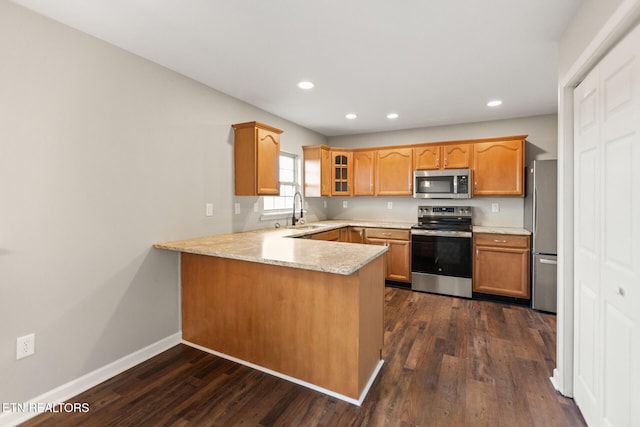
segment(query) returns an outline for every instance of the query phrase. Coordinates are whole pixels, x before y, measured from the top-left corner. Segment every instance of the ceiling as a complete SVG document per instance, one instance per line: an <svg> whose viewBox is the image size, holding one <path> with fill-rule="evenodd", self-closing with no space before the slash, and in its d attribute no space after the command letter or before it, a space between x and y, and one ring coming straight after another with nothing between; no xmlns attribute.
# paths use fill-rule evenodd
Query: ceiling
<svg viewBox="0 0 640 427"><path fill-rule="evenodd" d="M13 0L19 4L155 62L241 100L327 136L374 132L557 113L557 42L582 0L270 0ZM310 90L298 89L297 82L310 79L316 86ZM492 99L502 99L503 105L492 109L485 105ZM393 111L400 116L392 120L385 117ZM355 120L345 119L347 113L358 114Z"/></svg>

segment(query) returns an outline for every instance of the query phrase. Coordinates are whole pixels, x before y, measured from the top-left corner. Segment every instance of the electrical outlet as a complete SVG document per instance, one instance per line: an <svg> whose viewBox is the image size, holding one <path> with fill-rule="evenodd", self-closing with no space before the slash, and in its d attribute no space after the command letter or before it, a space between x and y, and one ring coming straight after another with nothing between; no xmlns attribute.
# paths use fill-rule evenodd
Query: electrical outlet
<svg viewBox="0 0 640 427"><path fill-rule="evenodd" d="M498 213L500 211L499 204L500 203L492 203L491 205L491 209L492 213Z"/></svg>
<svg viewBox="0 0 640 427"><path fill-rule="evenodd" d="M327 206L327 202L325 199L323 203L324 208L327 208L328 204Z"/></svg>
<svg viewBox="0 0 640 427"><path fill-rule="evenodd" d="M387 209L391 210L392 208L393 210L393 202L387 202Z"/></svg>
<svg viewBox="0 0 640 427"><path fill-rule="evenodd" d="M253 211L254 213L258 213L259 211L259 202L255 202L253 205Z"/></svg>
<svg viewBox="0 0 640 427"><path fill-rule="evenodd" d="M16 343L16 358L17 360L33 355L35 352L35 334L33 333L28 335L22 336L17 338Z"/></svg>
<svg viewBox="0 0 640 427"><path fill-rule="evenodd" d="M343 201L343 208L346 208L344 209L348 208L348 201L344 200L346 201Z"/></svg>
<svg viewBox="0 0 640 427"><path fill-rule="evenodd" d="M211 203L207 203L205 209L205 214L208 218L209 217L213 216L213 204Z"/></svg>
<svg viewBox="0 0 640 427"><path fill-rule="evenodd" d="M240 203L235 203L234 206L234 211L236 215L240 214L241 212L241 208Z"/></svg>

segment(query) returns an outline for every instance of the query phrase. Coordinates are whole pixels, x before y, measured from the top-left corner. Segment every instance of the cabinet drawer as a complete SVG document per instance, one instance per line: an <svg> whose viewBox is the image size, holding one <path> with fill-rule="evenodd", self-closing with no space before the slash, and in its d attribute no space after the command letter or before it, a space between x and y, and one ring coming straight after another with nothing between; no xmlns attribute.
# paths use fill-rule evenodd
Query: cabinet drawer
<svg viewBox="0 0 640 427"><path fill-rule="evenodd" d="M497 247L508 247L528 249L530 245L529 242L529 236L525 235L502 234L482 233L474 233L474 239L476 245L492 246Z"/></svg>
<svg viewBox="0 0 640 427"><path fill-rule="evenodd" d="M375 238L397 240L410 240L410 230L393 229L365 228L365 234L367 238Z"/></svg>

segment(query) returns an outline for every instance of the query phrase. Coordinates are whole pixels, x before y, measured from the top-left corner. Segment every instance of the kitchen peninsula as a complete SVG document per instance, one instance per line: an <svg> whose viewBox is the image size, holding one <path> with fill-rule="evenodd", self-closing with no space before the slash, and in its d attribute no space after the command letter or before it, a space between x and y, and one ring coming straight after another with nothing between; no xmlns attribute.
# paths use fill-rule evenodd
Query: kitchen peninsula
<svg viewBox="0 0 640 427"><path fill-rule="evenodd" d="M315 389L359 405L382 365L384 284L384 246L352 244L296 238L341 227L335 224L311 225L294 229L280 228L197 238L157 244L156 248L181 252L182 334L185 343Z"/></svg>

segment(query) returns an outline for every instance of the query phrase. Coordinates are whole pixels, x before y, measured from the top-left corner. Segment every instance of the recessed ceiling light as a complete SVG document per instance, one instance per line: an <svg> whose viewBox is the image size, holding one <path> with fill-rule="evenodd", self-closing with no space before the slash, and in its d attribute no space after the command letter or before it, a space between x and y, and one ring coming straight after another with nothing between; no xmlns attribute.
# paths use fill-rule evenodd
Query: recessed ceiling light
<svg viewBox="0 0 640 427"><path fill-rule="evenodd" d="M302 81L298 83L298 87L306 90L311 89L315 86L314 85L312 82L308 81Z"/></svg>
<svg viewBox="0 0 640 427"><path fill-rule="evenodd" d="M492 107L496 107L501 105L502 103L502 101L500 100L492 100L487 103L487 106Z"/></svg>
<svg viewBox="0 0 640 427"><path fill-rule="evenodd" d="M390 113L385 116L389 119L395 119L399 117L400 116L396 113Z"/></svg>
<svg viewBox="0 0 640 427"><path fill-rule="evenodd" d="M357 117L358 116L354 113L347 113L345 117L350 120L356 119Z"/></svg>

